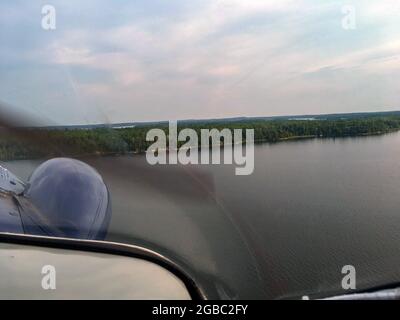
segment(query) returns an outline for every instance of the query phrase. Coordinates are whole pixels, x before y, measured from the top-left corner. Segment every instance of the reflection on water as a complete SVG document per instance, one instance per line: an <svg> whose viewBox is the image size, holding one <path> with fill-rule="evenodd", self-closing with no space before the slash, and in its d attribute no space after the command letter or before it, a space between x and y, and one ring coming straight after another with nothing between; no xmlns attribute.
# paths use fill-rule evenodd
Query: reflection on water
<svg viewBox="0 0 400 320"><path fill-rule="evenodd" d="M340 291L342 277L341 270L344 265L354 265L357 271L357 289L400 280L400 207L400 132L383 136L337 139L318 139L258 145L255 150L255 170L252 176L235 176L233 167L224 165L174 166L149 166L142 155L83 159L99 170L109 187L113 203L113 212L108 239L145 245L162 253L175 260L192 273L213 297L248 298L279 298ZM17 161L6 165L25 179L40 161Z"/></svg>

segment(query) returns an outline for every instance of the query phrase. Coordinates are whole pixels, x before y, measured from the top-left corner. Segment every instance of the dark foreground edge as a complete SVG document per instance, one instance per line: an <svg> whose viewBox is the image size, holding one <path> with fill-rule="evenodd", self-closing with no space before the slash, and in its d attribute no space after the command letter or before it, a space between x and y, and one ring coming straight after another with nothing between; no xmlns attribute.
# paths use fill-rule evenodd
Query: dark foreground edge
<svg viewBox="0 0 400 320"><path fill-rule="evenodd" d="M171 272L183 281L192 299L196 301L207 300L205 293L198 286L190 275L172 261L164 256L151 250L139 246L124 244L113 242L90 240L86 240L40 236L5 233L0 232L0 242L7 243L36 246L41 247L54 248L101 253L124 256L143 259L158 264Z"/></svg>

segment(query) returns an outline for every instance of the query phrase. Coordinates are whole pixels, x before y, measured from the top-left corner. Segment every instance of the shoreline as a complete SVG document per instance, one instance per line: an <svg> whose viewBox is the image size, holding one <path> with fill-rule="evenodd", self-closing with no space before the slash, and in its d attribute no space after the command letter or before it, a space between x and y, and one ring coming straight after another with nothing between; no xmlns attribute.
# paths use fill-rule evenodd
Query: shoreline
<svg viewBox="0 0 400 320"><path fill-rule="evenodd" d="M374 136L379 136L392 133L399 132L400 129L392 129L394 130L372 132L353 135L334 136L310 135L299 136L295 136L280 138L275 141L270 141L266 139L258 139L254 140L254 144L267 144L265 143L274 144L289 141L296 141L312 139L324 139L347 138L365 137ZM72 154L68 156L75 158L104 157L108 157L130 155L141 155L146 153L146 151L107 152L103 152L95 151L97 152L82 154ZM31 160L50 159L56 157L67 157L62 155L56 156L50 156L45 157L29 157L9 159L4 160L0 158L0 162L17 161ZM224 147L224 144L215 144L210 146L210 148L220 146ZM242 144L246 144L245 140ZM162 151L169 151L166 149ZM198 149L202 146L199 146ZM179 150L180 148L176 149Z"/></svg>

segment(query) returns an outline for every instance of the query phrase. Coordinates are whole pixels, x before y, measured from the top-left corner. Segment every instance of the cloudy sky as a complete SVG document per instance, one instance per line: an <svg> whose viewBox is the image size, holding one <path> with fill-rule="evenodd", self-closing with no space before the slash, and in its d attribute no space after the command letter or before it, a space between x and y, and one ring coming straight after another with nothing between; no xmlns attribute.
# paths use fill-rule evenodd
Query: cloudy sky
<svg viewBox="0 0 400 320"><path fill-rule="evenodd" d="M110 1L94 0L49 0L45 1L1 0L0 8L0 100L24 111L33 113L50 122L59 124L140 121L245 116L259 116L389 110L400 109L400 0L337 1L297 0L129 0ZM56 10L56 30L43 30L42 25L42 6L50 3ZM355 29L350 29L344 8L349 5L355 8Z"/></svg>

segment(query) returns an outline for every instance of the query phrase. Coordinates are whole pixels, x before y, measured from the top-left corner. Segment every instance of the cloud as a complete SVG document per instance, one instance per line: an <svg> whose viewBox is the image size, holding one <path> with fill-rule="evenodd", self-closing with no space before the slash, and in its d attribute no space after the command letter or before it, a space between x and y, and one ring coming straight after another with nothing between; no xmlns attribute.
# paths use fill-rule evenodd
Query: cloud
<svg viewBox="0 0 400 320"><path fill-rule="evenodd" d="M360 1L357 7L357 30L349 31L341 27L343 1L330 1L319 3L308 0L295 1L289 0L243 0L193 1L189 4L181 0L153 4L143 1L133 4L129 2L88 1L84 3L58 0L54 4L58 13L58 26L55 34L40 30L38 22L17 4L3 4L16 19L9 18L1 23L11 31L5 35L0 54L6 63L0 63L0 96L18 104L57 105L57 108L42 107L61 121L81 122L80 111L84 109L85 116L92 122L101 121L98 110L104 110L112 121L141 120L157 120L175 118L210 118L222 116L290 114L368 110L397 104L396 81L388 82L388 78L399 76L399 29L390 17L391 0L376 2ZM369 87L365 97L352 97L351 90L360 90L360 86ZM35 87L31 81L41 73L43 84ZM50 87L65 94L61 100L59 95L45 90ZM15 94L24 86L24 99ZM37 8L31 4L28 11L34 13ZM28 17L26 26L22 26L22 17ZM66 110L74 109L69 118ZM66 77L54 79L54 74ZM17 75L25 75L18 81ZM386 83L385 89L378 83ZM29 100L29 86L32 92Z"/></svg>

